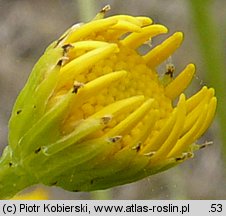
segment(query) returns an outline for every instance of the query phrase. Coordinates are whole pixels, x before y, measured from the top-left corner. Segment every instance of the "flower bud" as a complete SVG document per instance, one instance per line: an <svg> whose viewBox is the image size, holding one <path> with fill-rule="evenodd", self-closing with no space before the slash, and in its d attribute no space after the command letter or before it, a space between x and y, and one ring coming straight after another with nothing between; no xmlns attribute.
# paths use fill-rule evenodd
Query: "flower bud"
<svg viewBox="0 0 226 216"><path fill-rule="evenodd" d="M71 191L89 191L103 189L136 181L150 175L160 172L178 164L193 156L193 152L203 146L195 144L197 140L208 128L214 116L216 105L216 100L213 89L205 87L188 99L183 92L192 80L196 67L190 63L175 79L173 75L174 67L167 71L164 76L170 76L170 80L159 77L156 67L169 58L180 45L183 39L183 35L180 31L170 36L164 41L143 55L139 53L138 48L156 36L167 32L167 28L163 25L153 24L151 19L147 17L135 17L127 15L118 15L103 19L104 9L95 19L85 24L78 24L72 27L57 40L50 45L33 69L25 86L16 100L9 123L9 145L6 149L0 163L2 167L2 180L0 176L0 190L9 196L27 186L38 183L42 183L50 186L55 185ZM5 183L10 177L12 181Z"/></svg>

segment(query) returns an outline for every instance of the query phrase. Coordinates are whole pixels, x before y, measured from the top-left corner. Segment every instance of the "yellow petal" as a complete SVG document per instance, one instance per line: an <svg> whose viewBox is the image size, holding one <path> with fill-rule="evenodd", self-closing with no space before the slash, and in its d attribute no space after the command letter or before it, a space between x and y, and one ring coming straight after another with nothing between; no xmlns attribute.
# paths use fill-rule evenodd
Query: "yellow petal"
<svg viewBox="0 0 226 216"><path fill-rule="evenodd" d="M159 45L154 48L149 52L145 55L143 57L147 65L149 65L149 67L154 68L164 61L170 56L172 55L175 50L179 47L182 42L183 38L183 34L181 32L177 32L175 33L164 41Z"/></svg>

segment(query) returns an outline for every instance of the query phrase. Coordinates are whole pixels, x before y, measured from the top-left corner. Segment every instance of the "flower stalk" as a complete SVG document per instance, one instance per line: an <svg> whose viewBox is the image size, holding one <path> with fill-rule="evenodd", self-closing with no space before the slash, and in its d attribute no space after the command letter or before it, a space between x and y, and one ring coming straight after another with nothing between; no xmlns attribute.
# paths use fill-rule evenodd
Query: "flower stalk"
<svg viewBox="0 0 226 216"><path fill-rule="evenodd" d="M0 199L7 199L12 197L16 194L20 192L22 190L30 186L38 183L34 178L33 176L32 176L23 169L23 167L19 166L15 166L13 160L11 152L12 151L7 148L6 148L0 160Z"/></svg>
<svg viewBox="0 0 226 216"><path fill-rule="evenodd" d="M226 104L225 89L226 78L225 71L225 50L223 45L222 47L223 42L221 36L220 30L214 22L214 18L213 18L211 9L212 1L208 0L209 1L192 0L190 3L191 10L193 21L197 34L200 46L201 53L203 58L207 81L215 88L219 100L218 105L217 113L218 117L218 120L220 124L220 135L222 139L223 143L222 147L223 147L222 155L226 155L226 134L224 130L226 127L226 121L225 108Z"/></svg>

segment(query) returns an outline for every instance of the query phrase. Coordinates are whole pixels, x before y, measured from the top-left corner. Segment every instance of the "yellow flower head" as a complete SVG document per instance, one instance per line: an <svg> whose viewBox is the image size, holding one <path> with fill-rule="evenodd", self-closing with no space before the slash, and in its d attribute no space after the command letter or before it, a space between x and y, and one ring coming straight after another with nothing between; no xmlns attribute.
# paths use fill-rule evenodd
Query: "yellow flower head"
<svg viewBox="0 0 226 216"><path fill-rule="evenodd" d="M26 192L18 194L11 199L14 200L47 200L49 197L47 191L41 188L38 188L30 192L24 193Z"/></svg>
<svg viewBox="0 0 226 216"><path fill-rule="evenodd" d="M188 99L183 92L193 78L195 68L193 64L189 64L174 80L172 76L174 67L169 65L165 75L161 79L156 71L156 67L169 58L180 45L183 39L183 34L179 31L169 37L161 44L153 48L145 55L139 54L138 48L157 35L168 32L164 25L153 24L151 19L147 17L135 17L127 15L120 15L104 18L105 8L97 15L95 19L85 24L77 24L73 26L47 48L44 54L35 66L26 85L20 94L13 109L10 121L9 147L5 151L5 160L11 167L21 167L17 175L29 176L30 184L41 183L48 185L56 185L72 191L88 191L107 188L135 181L167 169L193 156L193 151L203 146L195 144L196 140L206 131L214 116L216 105L216 99L212 88L203 87L200 91ZM17 187L22 187L18 182Z"/></svg>

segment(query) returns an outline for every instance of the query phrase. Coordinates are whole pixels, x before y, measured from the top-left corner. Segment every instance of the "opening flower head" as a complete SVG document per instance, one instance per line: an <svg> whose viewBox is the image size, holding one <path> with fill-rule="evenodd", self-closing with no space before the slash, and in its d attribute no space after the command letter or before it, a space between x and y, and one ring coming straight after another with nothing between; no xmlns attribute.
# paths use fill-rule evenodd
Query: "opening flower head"
<svg viewBox="0 0 226 216"><path fill-rule="evenodd" d="M171 78L174 69L171 64L163 77L159 77L156 67L169 58L180 45L183 39L183 34L179 32L174 33L159 45L153 48L145 55L140 55L137 49L153 37L167 32L167 28L163 25L153 24L151 19L147 17L137 17L126 15L116 15L104 19L104 14L109 7L105 7L93 20L85 24L77 24L68 29L61 37L50 45L35 66L24 88L21 92L14 106L9 124L9 145L5 150L0 164L3 168L0 177L0 190L9 195L31 184L40 183L59 186L71 191L89 191L107 188L135 181L167 169L180 163L189 158L193 157L193 152L204 146L195 144L197 139L206 131L214 116L216 105L216 100L213 89L205 86L188 100L183 92L192 80L195 70L194 64L190 64L175 78ZM4 182L10 176L12 181ZM173 105L176 99L178 104ZM30 180L24 183L25 178Z"/></svg>

